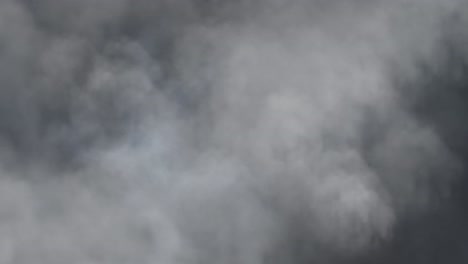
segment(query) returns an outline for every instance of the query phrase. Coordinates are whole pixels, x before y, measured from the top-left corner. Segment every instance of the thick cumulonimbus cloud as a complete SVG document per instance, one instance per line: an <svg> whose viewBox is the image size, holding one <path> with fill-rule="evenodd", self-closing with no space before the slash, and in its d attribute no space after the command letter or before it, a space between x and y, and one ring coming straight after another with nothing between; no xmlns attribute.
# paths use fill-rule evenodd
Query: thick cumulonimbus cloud
<svg viewBox="0 0 468 264"><path fill-rule="evenodd" d="M465 133L467 66L466 6L463 1L303 0L210 1L116 0L0 0L0 263L143 263L180 264L343 263L466 263L468 257L462 248L468 240L464 168L468 155ZM435 231L439 225L446 231Z"/></svg>

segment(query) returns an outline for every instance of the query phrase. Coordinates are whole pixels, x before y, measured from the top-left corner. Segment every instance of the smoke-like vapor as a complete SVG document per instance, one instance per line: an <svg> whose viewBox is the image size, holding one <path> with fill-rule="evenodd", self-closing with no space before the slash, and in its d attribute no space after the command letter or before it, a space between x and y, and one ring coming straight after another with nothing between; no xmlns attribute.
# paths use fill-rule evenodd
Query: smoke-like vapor
<svg viewBox="0 0 468 264"><path fill-rule="evenodd" d="M467 93L468 81L468 5L461 0L254 0L194 0L190 1L168 0L0 0L0 263L10 264L46 263L259 264L334 263L466 263L468 205L465 165L468 161Z"/></svg>

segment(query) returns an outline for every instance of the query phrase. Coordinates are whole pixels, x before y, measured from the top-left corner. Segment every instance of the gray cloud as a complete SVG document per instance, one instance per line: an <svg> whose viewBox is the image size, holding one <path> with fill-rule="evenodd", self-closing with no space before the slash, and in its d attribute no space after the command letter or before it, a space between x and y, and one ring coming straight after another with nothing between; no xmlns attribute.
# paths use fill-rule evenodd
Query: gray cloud
<svg viewBox="0 0 468 264"><path fill-rule="evenodd" d="M454 186L464 186L463 168L467 155L461 116L466 110L463 91L466 69L458 65L466 62L464 7L460 1L375 0L331 1L149 1L106 0L102 1L2 0L0 4L0 263L206 263L401 263L463 263L466 258L459 249L468 236L454 233L464 227L465 207ZM431 231L443 219L448 232L442 236ZM431 260L416 257L436 251L447 257ZM450 60L450 50L458 52L458 61ZM439 245L455 240L447 251ZM451 67L459 70L459 75L452 74Z"/></svg>

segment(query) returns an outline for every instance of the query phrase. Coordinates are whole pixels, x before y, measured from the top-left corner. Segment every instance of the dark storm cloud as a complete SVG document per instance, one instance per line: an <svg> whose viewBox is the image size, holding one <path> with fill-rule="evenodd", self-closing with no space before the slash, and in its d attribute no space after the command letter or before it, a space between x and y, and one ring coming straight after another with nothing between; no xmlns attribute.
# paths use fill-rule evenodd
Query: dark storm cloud
<svg viewBox="0 0 468 264"><path fill-rule="evenodd" d="M374 0L349 1L261 0L255 1L1 0L0 9L0 263L246 263L464 263L466 200L463 168L467 155L463 116L466 111L466 8L460 1ZM448 232L435 231L440 223Z"/></svg>

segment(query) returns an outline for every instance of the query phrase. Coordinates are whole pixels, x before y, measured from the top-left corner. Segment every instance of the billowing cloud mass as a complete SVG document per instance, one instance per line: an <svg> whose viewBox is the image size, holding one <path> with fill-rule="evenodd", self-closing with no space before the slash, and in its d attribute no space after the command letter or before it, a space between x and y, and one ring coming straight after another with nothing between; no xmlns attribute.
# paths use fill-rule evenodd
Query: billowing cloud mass
<svg viewBox="0 0 468 264"><path fill-rule="evenodd" d="M468 263L468 182L464 168L468 161L467 121L468 107L468 4L461 0L122 0L0 0L0 263L10 264L145 264L219 264Z"/></svg>

